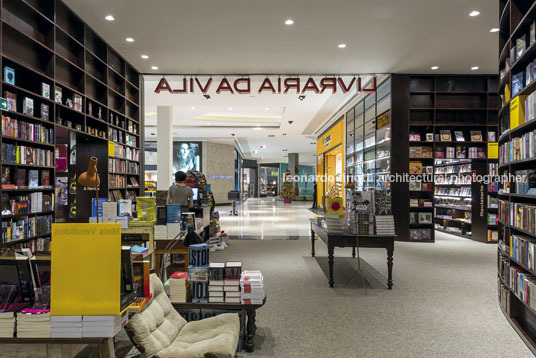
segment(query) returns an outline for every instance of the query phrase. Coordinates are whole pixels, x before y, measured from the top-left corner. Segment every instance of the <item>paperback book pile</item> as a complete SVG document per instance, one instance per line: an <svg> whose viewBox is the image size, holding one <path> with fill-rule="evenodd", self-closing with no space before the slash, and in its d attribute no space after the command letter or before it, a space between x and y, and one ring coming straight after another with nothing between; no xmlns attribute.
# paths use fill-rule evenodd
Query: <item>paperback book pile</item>
<svg viewBox="0 0 536 358"><path fill-rule="evenodd" d="M189 254L190 256L188 272L188 279L191 284L192 290L192 302L197 303L208 303L208 289L209 267L209 245L205 244L195 244L189 246Z"/></svg>
<svg viewBox="0 0 536 358"><path fill-rule="evenodd" d="M209 292L209 303L221 303L225 302L224 297L224 281L225 263L209 263L209 284L208 288Z"/></svg>
<svg viewBox="0 0 536 358"><path fill-rule="evenodd" d="M0 338L11 338L14 336L15 326L15 317L13 312L5 311L4 312L0 312Z"/></svg>
<svg viewBox="0 0 536 358"><path fill-rule="evenodd" d="M342 218L338 215L334 214L325 214L325 217L326 225L328 233L342 233L344 230L344 218Z"/></svg>
<svg viewBox="0 0 536 358"><path fill-rule="evenodd" d="M83 316L83 320L82 337L114 337L128 322L128 315L126 311L121 315L114 315L92 316Z"/></svg>
<svg viewBox="0 0 536 358"><path fill-rule="evenodd" d="M224 289L225 297L225 303L240 303L240 281L242 270L242 262L226 262L225 267Z"/></svg>
<svg viewBox="0 0 536 358"><path fill-rule="evenodd" d="M50 335L53 338L78 338L82 337L82 329L83 327L82 316L51 316L50 321L51 322Z"/></svg>
<svg viewBox="0 0 536 358"><path fill-rule="evenodd" d="M185 272L174 272L170 277L169 282L169 286L170 291L169 293L171 302L178 302L182 303L187 302L187 280L188 274Z"/></svg>
<svg viewBox="0 0 536 358"><path fill-rule="evenodd" d="M264 290L263 277L261 271L249 271L247 270L242 273L240 281L241 291L241 304L262 304L264 297Z"/></svg>
<svg viewBox="0 0 536 358"><path fill-rule="evenodd" d="M154 240L167 240L168 238L168 233L167 226L165 225L155 225L154 228Z"/></svg>
<svg viewBox="0 0 536 358"><path fill-rule="evenodd" d="M394 218L392 215L377 215L375 216L376 226L376 234L379 235L395 235Z"/></svg>
<svg viewBox="0 0 536 358"><path fill-rule="evenodd" d="M50 309L43 310L25 309L17 313L16 319L17 329L17 338L49 338L51 333Z"/></svg>

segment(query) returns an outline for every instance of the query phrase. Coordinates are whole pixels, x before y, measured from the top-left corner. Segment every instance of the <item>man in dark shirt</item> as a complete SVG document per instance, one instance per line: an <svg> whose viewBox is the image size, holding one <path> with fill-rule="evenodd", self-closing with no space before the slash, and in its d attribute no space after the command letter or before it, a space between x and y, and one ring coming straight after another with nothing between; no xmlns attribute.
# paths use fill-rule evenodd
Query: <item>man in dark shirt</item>
<svg viewBox="0 0 536 358"><path fill-rule="evenodd" d="M179 204L183 207L193 208L193 198L194 194L192 189L184 184L185 179L186 181L186 175L183 171L179 171L175 173L175 184L170 186L168 191L167 204Z"/></svg>

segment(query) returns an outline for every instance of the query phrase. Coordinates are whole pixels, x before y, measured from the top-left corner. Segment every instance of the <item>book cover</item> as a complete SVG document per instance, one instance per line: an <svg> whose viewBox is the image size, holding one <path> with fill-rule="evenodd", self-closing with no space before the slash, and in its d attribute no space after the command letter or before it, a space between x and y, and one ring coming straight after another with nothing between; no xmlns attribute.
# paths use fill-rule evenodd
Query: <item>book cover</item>
<svg viewBox="0 0 536 358"><path fill-rule="evenodd" d="M26 169L21 168L17 168L15 174L15 182L16 184L19 189L22 188L26 187Z"/></svg>
<svg viewBox="0 0 536 358"><path fill-rule="evenodd" d="M422 174L422 162L416 161L410 161L409 164L409 173L412 174Z"/></svg>
<svg viewBox="0 0 536 358"><path fill-rule="evenodd" d="M434 134L432 133L426 133L426 141L429 142L433 142L434 140Z"/></svg>
<svg viewBox="0 0 536 358"><path fill-rule="evenodd" d="M488 142L495 142L496 140L496 132L492 131L489 131L488 134Z"/></svg>
<svg viewBox="0 0 536 358"><path fill-rule="evenodd" d="M50 85L44 82L42 82L42 96L46 98L50 98Z"/></svg>
<svg viewBox="0 0 536 358"><path fill-rule="evenodd" d="M117 203L115 202L108 202L108 201L102 203L102 222L105 223L114 223L116 222L117 212ZM99 206L99 212L100 210L100 204Z"/></svg>
<svg viewBox="0 0 536 358"><path fill-rule="evenodd" d="M1 176L1 183L2 185L11 184L11 176L10 167L6 166L4 166L2 167Z"/></svg>
<svg viewBox="0 0 536 358"><path fill-rule="evenodd" d="M106 198L99 198L98 201L98 216L100 217L104 216L103 215L103 204L104 202L108 202L108 199ZM91 216L96 218L97 214L97 202L96 198L92 198L92 212Z"/></svg>
<svg viewBox="0 0 536 358"><path fill-rule="evenodd" d="M40 110L41 115L41 119L48 120L49 120L49 106L45 104L41 104L40 106L41 112Z"/></svg>
<svg viewBox="0 0 536 358"><path fill-rule="evenodd" d="M181 218L181 208L180 204L167 204L166 207L166 219L167 223L179 223Z"/></svg>
<svg viewBox="0 0 536 358"><path fill-rule="evenodd" d="M521 57L525 51L526 47L526 35L522 35L521 37L516 40L516 57L517 59L521 58Z"/></svg>
<svg viewBox="0 0 536 358"><path fill-rule="evenodd" d="M23 113L30 116L33 116L34 112L34 103L33 99L29 98L30 97L25 97L23 101Z"/></svg>
<svg viewBox="0 0 536 358"><path fill-rule="evenodd" d="M482 142L482 132L479 130L471 130L470 133L471 137L471 141L476 142Z"/></svg>
<svg viewBox="0 0 536 358"><path fill-rule="evenodd" d="M15 71L13 68L6 66L4 68L4 81L12 85L15 85Z"/></svg>
<svg viewBox="0 0 536 358"><path fill-rule="evenodd" d="M119 213L118 211L118 216L122 217L123 216L132 216L132 200L128 199L119 199L118 202L118 207Z"/></svg>
<svg viewBox="0 0 536 358"><path fill-rule="evenodd" d="M420 212L419 214L418 221L419 223L424 224L431 224L432 222L432 213L426 212Z"/></svg>
<svg viewBox="0 0 536 358"><path fill-rule="evenodd" d="M390 190L377 190L373 192L374 194L374 201L375 215L392 215L391 193Z"/></svg>
<svg viewBox="0 0 536 358"><path fill-rule="evenodd" d="M74 94L73 97L74 109L77 111L82 112L82 98L80 95L76 94Z"/></svg>
<svg viewBox="0 0 536 358"><path fill-rule="evenodd" d="M449 130L440 130L440 141L443 142L450 142L452 140L451 135L451 131Z"/></svg>
<svg viewBox="0 0 536 358"><path fill-rule="evenodd" d="M28 187L31 188L38 188L39 186L39 171L37 170L28 170Z"/></svg>
<svg viewBox="0 0 536 358"><path fill-rule="evenodd" d="M62 103L62 88L58 86L55 86L55 102L60 103Z"/></svg>
<svg viewBox="0 0 536 358"><path fill-rule="evenodd" d="M7 100L8 104L8 110L11 111L15 112L17 111L16 100L16 94L13 93L9 91L4 91L4 95Z"/></svg>
<svg viewBox="0 0 536 358"><path fill-rule="evenodd" d="M41 184L44 186L50 186L50 171L48 170L41 170Z"/></svg>
<svg viewBox="0 0 536 358"><path fill-rule="evenodd" d="M67 205L68 203L68 178L66 177L56 177L56 195L58 202L59 205Z"/></svg>
<svg viewBox="0 0 536 358"><path fill-rule="evenodd" d="M534 22L532 22L532 24L530 26L529 46L533 44L536 40L536 23Z"/></svg>
<svg viewBox="0 0 536 358"><path fill-rule="evenodd" d="M463 131L455 131L455 135L456 141L463 142L465 141L463 133Z"/></svg>

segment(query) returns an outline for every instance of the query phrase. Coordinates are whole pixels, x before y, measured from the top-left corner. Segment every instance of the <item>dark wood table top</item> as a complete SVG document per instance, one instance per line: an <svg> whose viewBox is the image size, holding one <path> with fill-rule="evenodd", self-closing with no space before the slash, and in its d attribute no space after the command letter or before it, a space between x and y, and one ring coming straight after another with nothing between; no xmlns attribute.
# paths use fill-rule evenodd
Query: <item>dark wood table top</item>
<svg viewBox="0 0 536 358"><path fill-rule="evenodd" d="M188 302L184 303L180 302L175 302L171 301L172 305L176 308L185 309L215 309L226 310L224 309L231 310L240 310L244 309L246 310L257 309L263 306L266 302L266 295L262 304L252 304L230 303L200 303Z"/></svg>
<svg viewBox="0 0 536 358"><path fill-rule="evenodd" d="M310 219L311 223L311 228L316 234L322 238L322 235L326 237L330 236L333 237L337 237L354 238L358 235L361 240L361 238L374 239L391 239L396 238L396 235L365 235L353 233L349 230L345 228L342 233L328 233L327 228L319 225L315 219Z"/></svg>

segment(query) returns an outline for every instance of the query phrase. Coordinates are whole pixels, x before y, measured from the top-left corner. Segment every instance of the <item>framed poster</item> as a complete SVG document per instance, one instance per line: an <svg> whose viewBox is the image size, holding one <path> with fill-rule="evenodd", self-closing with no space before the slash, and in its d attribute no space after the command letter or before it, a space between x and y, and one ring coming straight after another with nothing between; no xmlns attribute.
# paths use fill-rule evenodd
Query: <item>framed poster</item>
<svg viewBox="0 0 536 358"><path fill-rule="evenodd" d="M173 172L182 171L186 173L191 170L201 171L201 142L178 142L176 140L173 144Z"/></svg>

